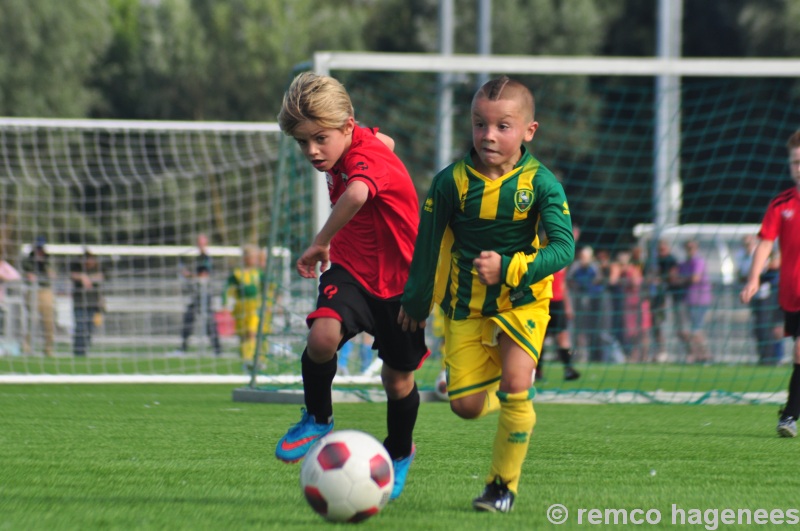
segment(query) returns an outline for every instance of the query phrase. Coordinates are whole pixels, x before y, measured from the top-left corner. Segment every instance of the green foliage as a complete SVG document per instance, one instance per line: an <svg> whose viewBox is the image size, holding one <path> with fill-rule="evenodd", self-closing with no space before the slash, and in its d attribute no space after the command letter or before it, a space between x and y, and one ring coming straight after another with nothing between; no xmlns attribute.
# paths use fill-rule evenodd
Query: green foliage
<svg viewBox="0 0 800 531"><path fill-rule="evenodd" d="M61 117L84 117L96 97L87 82L91 68L107 46L111 35L111 26L108 20L109 4L106 0L76 0L69 2L31 2L27 0L3 0L0 18L0 63L0 115L12 116Z"/></svg>
<svg viewBox="0 0 800 531"><path fill-rule="evenodd" d="M8 385L0 387L0 445L3 449L2 509L4 526L10 529L315 529L328 525L307 506L299 487L299 465L286 465L273 458L274 443L299 416L299 405L232 403L230 386L154 385ZM658 509L662 515L661 528L671 528L671 504L687 509L786 509L795 507L800 481L790 464L796 461L797 441L777 438L774 433L775 408L762 406L599 406L536 404L537 422L513 513L506 515L475 513L469 501L480 492L490 458L497 416L468 422L455 416L444 403L423 403L414 435L418 450L403 496L359 527L364 529L481 530L500 527L511 530L578 528L575 518L579 508ZM385 404L335 404L336 429L361 429L381 438L385 435ZM558 528L547 523L547 507L558 502L570 509L570 523ZM630 529L630 525L596 526L605 529Z"/></svg>
<svg viewBox="0 0 800 531"><path fill-rule="evenodd" d="M746 42L746 51L751 55L782 57L797 57L800 53L800 3L792 0L774 0L774 1L745 5L739 14L738 21L743 28L747 37Z"/></svg>

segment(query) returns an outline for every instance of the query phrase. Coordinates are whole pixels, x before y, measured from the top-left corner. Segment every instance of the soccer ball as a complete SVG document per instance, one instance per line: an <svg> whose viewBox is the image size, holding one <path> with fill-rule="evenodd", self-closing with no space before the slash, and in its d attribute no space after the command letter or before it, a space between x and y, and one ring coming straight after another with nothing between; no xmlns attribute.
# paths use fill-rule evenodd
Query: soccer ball
<svg viewBox="0 0 800 531"><path fill-rule="evenodd" d="M306 500L316 512L328 520L340 522L360 522L376 514L388 503L394 484L394 472L391 458L382 444L371 435L355 430L333 431L320 439L307 454L301 468L300 481Z"/></svg>
<svg viewBox="0 0 800 531"><path fill-rule="evenodd" d="M435 382L434 391L437 398L444 401L448 401L449 399L447 389L447 375L445 370L442 370L437 377Z"/></svg>

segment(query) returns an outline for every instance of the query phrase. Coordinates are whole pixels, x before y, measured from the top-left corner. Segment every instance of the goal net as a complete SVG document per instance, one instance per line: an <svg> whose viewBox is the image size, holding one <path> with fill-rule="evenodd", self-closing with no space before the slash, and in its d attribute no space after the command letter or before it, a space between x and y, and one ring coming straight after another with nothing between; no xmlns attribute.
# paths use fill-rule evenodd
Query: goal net
<svg viewBox="0 0 800 531"><path fill-rule="evenodd" d="M249 372L240 359L234 319L221 300L229 273L242 265L242 245L256 245L262 250L272 307L261 352L273 361L268 365L273 374L297 372L296 352L305 335L304 318L315 296L314 284L296 282L290 263L314 233L314 177L274 124L141 122L72 120L0 119L0 255L23 278L7 280L0 285L0 377L8 381L247 381ZM73 356L74 319L72 265L87 249L99 259L103 273L101 311L96 316L88 356ZM26 280L26 264L37 240L43 240L52 273L48 286ZM208 281L197 280L191 275L199 249L194 245L199 234L206 234L212 273ZM50 304L38 296L46 289L53 293ZM51 325L42 306L53 307ZM222 341L219 354L214 347L214 335ZM46 347L51 336L55 348Z"/></svg>
<svg viewBox="0 0 800 531"><path fill-rule="evenodd" d="M531 151L562 180L580 236L577 248L591 247L603 273L591 297L570 282L576 313L570 329L579 381L564 383L554 343L549 337L542 354L545 379L537 384L540 400L715 402L783 402L791 344L779 338L773 288L759 309L738 303L743 238L754 234L770 197L789 186L785 140L800 124L799 60L681 60L317 53L313 69L341 78L352 97L358 121L391 135L423 198L435 172L470 148L469 105L481 75L508 74L525 82L536 94L538 128ZM247 381L225 313L214 316L223 341L223 356L215 356L199 317L188 353L177 358L185 307L180 269L183 253L193 252L196 234L208 233L214 255L213 296L219 297L227 273L240 262L240 245L251 242L269 250L268 275L276 293L270 330L262 346L258 384L296 387L305 332L304 318L315 301L316 283L298 278L291 267L330 210L323 180L273 125L244 124L20 120L0 121L0 241L4 258L19 270L27 248L40 234L46 237L58 275L53 284L57 305L56 354L44 358L41 324L33 308L25 304L26 283L10 281L3 284L0 373L3 379L100 375L112 379ZM656 243L664 240L678 261L684 261L686 241L696 241L712 287L712 301L695 331L707 350L691 355L683 333L686 313L669 299L662 313L656 312ZM85 246L103 250L109 273L104 289L109 303L86 360L72 356L68 262ZM352 381L374 382L376 366L362 365L357 344L346 365ZM422 387L430 390L440 369L436 336L429 337L434 355L417 374ZM640 263L643 281L610 279L619 259ZM34 331L30 355L21 351L27 329ZM223 311L216 297L210 309Z"/></svg>
<svg viewBox="0 0 800 531"><path fill-rule="evenodd" d="M757 306L738 302L742 271L748 255L743 246L744 238L754 236L770 198L792 185L787 166L786 140L800 125L799 60L759 60L654 59L321 53L315 56L314 69L341 79L353 98L358 121L381 129L396 140L396 152L408 166L423 198L432 177L444 166L462 155L471 145L470 103L480 78L504 73L525 82L535 93L538 129L530 146L535 156L553 171L565 187L573 220L581 229L577 249L592 248L598 272L596 285L586 287L575 274L569 283L575 315L570 328L575 364L583 377L566 383L553 338L548 338L543 355L543 380L537 384L539 400L715 402L783 402L789 373L783 365L792 362L791 342L782 338L774 283L763 290ZM692 323L688 309L669 293L663 303L663 283L657 282L657 242L663 241L679 263L686 260L686 243L696 241L712 291L706 314ZM641 277L622 264L633 261ZM439 370L434 360L429 370Z"/></svg>

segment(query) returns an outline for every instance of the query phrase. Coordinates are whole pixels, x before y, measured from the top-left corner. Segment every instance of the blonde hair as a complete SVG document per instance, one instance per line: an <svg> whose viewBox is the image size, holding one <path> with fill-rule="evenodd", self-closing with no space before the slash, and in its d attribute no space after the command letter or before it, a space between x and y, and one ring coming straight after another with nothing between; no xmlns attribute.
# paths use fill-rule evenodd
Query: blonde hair
<svg viewBox="0 0 800 531"><path fill-rule="evenodd" d="M488 81L478 89L473 98L473 105L479 98L485 98L490 101L507 100L514 100L518 102L521 108L524 113L529 113L529 119L533 121L535 113L535 98L533 94L525 85L504 75Z"/></svg>
<svg viewBox="0 0 800 531"><path fill-rule="evenodd" d="M340 82L332 77L306 72L295 77L283 98L281 109L278 115L279 126L284 133L292 135L296 127L303 122L312 121L324 129L339 129L344 127L349 118L354 116L354 111L352 103L346 90Z"/></svg>
<svg viewBox="0 0 800 531"><path fill-rule="evenodd" d="M243 261L245 265L252 266L257 266L260 258L261 249L257 245L253 244L247 244L242 247L242 253Z"/></svg>

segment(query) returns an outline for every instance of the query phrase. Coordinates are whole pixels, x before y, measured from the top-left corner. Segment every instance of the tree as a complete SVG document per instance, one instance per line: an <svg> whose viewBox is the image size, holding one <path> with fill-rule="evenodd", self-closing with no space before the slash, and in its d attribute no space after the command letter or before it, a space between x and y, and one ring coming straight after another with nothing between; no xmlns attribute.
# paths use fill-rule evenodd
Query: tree
<svg viewBox="0 0 800 531"><path fill-rule="evenodd" d="M108 17L109 7L107 0L76 0L69 2L32 2L28 0L3 0L0 22L0 92L0 115L48 117L84 117L97 96L87 82L91 67L107 46L112 31Z"/></svg>
<svg viewBox="0 0 800 531"><path fill-rule="evenodd" d="M209 68L210 53L205 32L189 0L166 0L144 3L139 0L111 0L114 37L103 58L94 69L94 85L104 94L104 100L94 107L93 115L106 118L203 120L209 96L207 89L211 82Z"/></svg>

